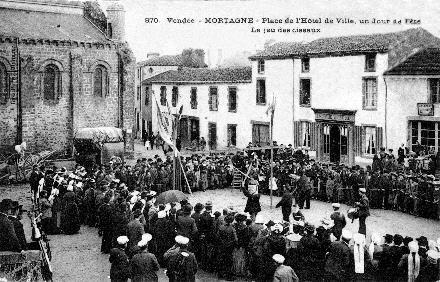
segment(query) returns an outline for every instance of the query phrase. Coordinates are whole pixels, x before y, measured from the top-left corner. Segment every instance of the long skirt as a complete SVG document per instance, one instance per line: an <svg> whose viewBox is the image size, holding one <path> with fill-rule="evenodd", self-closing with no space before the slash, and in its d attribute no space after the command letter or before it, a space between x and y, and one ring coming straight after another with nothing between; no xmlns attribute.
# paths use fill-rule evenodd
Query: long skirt
<svg viewBox="0 0 440 282"><path fill-rule="evenodd" d="M236 276L240 276L243 277L247 275L247 258L244 246L239 248L235 248L233 252L233 272Z"/></svg>

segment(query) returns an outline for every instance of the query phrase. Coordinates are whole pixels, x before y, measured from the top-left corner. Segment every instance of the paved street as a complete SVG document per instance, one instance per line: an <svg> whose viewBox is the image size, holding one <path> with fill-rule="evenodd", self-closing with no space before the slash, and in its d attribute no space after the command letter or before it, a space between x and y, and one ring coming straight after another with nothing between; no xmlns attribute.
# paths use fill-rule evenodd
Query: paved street
<svg viewBox="0 0 440 282"><path fill-rule="evenodd" d="M62 235L50 236L53 255L52 265L54 270L54 281L104 281L108 279L110 265L108 261L108 255L100 254L100 237L98 237L96 229L83 226L79 234L70 236ZM372 214L367 220L368 233L373 231L383 234L388 233L392 234L399 233L405 236L417 237L423 235L431 239L440 237L440 222L416 217L398 212L381 210L372 210ZM243 210L246 200L245 196L237 190L229 189L222 190L210 190L206 192L197 192L190 196L190 202L193 204L210 200L214 203L214 210L220 210L224 207L232 206L237 210ZM0 198L11 197L25 203L25 207L29 207L30 201L27 185L0 187ZM329 215L331 211L330 204L312 200L312 209L303 211L307 220L316 224L325 216ZM270 200L269 196L263 196L261 200L264 219L281 220L281 209L270 209ZM199 272L197 281L211 281L216 279L210 274ZM356 231L358 227L358 221L353 223L349 222L347 227L351 230ZM166 278L162 269L159 273L161 280ZM277 203L280 197L274 197L273 204ZM348 207L343 205L341 210L346 211ZM28 239L31 233L27 229ZM29 226L27 217L25 223Z"/></svg>

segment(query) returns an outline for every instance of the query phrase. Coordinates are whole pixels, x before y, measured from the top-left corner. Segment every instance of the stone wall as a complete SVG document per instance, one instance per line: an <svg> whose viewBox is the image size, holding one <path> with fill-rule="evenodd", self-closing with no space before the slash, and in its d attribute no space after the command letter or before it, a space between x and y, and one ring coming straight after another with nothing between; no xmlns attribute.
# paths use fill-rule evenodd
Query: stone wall
<svg viewBox="0 0 440 282"><path fill-rule="evenodd" d="M58 150L70 153L72 149L72 142L76 129L86 127L121 127L125 129L133 128L134 112L134 59L124 67L124 75L120 77L119 72L121 68L117 45L80 45L68 43L34 41L32 42L20 42L19 46L21 62L22 124L22 139L27 142L29 150L36 152L44 150ZM18 82L14 64L11 68L11 98L6 105L0 105L0 146L11 146L15 144L17 135L17 108L16 99ZM59 67L61 76L61 91L55 100L45 100L43 93L43 69L48 64L54 64ZM93 71L99 63L107 68L109 76L109 89L106 97L96 97L93 93ZM13 59L14 42L0 41L0 61L12 63ZM122 92L121 78L124 80L124 91Z"/></svg>

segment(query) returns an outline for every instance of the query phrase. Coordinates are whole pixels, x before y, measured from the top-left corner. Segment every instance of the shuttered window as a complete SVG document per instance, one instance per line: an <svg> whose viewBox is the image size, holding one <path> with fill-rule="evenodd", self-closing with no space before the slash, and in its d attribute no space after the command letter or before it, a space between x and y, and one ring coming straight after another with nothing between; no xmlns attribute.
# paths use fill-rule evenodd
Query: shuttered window
<svg viewBox="0 0 440 282"><path fill-rule="evenodd" d="M306 107L310 107L311 103L311 80L309 79L300 79L300 106Z"/></svg>
<svg viewBox="0 0 440 282"><path fill-rule="evenodd" d="M363 78L363 109L366 110L377 110L377 78L373 77L368 77L370 78Z"/></svg>
<svg viewBox="0 0 440 282"><path fill-rule="evenodd" d="M256 84L256 103L259 104L266 104L266 84L264 79L257 79Z"/></svg>
<svg viewBox="0 0 440 282"><path fill-rule="evenodd" d="M174 86L172 89L172 106L175 107L177 106L178 100L178 87Z"/></svg>
<svg viewBox="0 0 440 282"><path fill-rule="evenodd" d="M341 126L340 131L340 154L343 155L348 155L348 127L346 126Z"/></svg>
<svg viewBox="0 0 440 282"><path fill-rule="evenodd" d="M215 87L210 87L209 90L209 110L212 111L218 111L218 89Z"/></svg>
<svg viewBox="0 0 440 282"><path fill-rule="evenodd" d="M236 146L236 137L237 133L236 131L237 125L235 124L228 124L227 126L227 130L228 146Z"/></svg>
<svg viewBox="0 0 440 282"><path fill-rule="evenodd" d="M430 98L430 102L433 103L440 103L440 79L438 78L430 78L428 79Z"/></svg>
<svg viewBox="0 0 440 282"><path fill-rule="evenodd" d="M197 89L196 87L192 87L191 90L190 99L191 109L197 109Z"/></svg>
<svg viewBox="0 0 440 282"><path fill-rule="evenodd" d="M161 86L160 89L160 103L162 106L166 106L167 99L166 95L167 97L166 90L167 92L166 86Z"/></svg>
<svg viewBox="0 0 440 282"><path fill-rule="evenodd" d="M323 127L323 153L325 154L329 154L330 152L330 125L326 124Z"/></svg>
<svg viewBox="0 0 440 282"><path fill-rule="evenodd" d="M365 149L364 154L367 155L373 155L377 153L377 143L376 128L374 127L366 126L365 128L364 126L365 134Z"/></svg>
<svg viewBox="0 0 440 282"><path fill-rule="evenodd" d="M301 133L302 139L301 146L309 147L310 149L311 145L311 139L310 126L310 122L304 121L302 121L301 124Z"/></svg>
<svg viewBox="0 0 440 282"><path fill-rule="evenodd" d="M228 88L228 111L231 112L236 112L237 110L237 90L235 87L232 87Z"/></svg>

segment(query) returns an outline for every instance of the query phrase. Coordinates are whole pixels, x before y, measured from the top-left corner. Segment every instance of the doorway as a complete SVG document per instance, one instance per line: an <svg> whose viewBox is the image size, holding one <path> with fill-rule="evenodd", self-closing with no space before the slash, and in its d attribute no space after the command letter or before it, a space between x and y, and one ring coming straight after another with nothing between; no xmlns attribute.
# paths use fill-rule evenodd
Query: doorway
<svg viewBox="0 0 440 282"><path fill-rule="evenodd" d="M340 162L340 129L338 125L332 125L330 128L330 162Z"/></svg>
<svg viewBox="0 0 440 282"><path fill-rule="evenodd" d="M215 150L217 147L217 134L216 123L208 123L208 141L209 149L211 150Z"/></svg>

